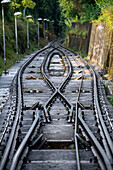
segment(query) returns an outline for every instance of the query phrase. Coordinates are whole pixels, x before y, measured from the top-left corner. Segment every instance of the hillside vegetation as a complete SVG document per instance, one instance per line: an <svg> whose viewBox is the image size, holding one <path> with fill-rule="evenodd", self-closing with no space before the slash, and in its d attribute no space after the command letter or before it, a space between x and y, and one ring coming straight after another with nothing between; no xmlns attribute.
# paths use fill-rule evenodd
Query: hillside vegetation
<svg viewBox="0 0 113 170"><path fill-rule="evenodd" d="M44 11L41 16L40 8L37 10L36 11L37 2L36 3L31 0L12 0L12 3L10 4L4 5L5 17L5 32L6 52L6 65L7 69L16 62L16 47L15 32L15 28L14 13L17 12L22 12L23 15L18 17L17 16L18 32L18 43L19 59L23 57L23 56L27 54L27 21L26 17L27 15L31 15L34 17L33 18L29 20L29 27L30 47L30 52L34 52L33 51L38 49L38 24L37 20L40 16L41 17L44 19L44 13L46 13L46 15L45 17L52 19L51 16L47 16L48 12L44 10L44 6L43 6L43 11ZM2 18L2 14L0 13L1 18L0 19L0 64L0 74L1 76L3 69L4 71L4 56L3 41L3 37ZM56 38L55 34L54 33L54 28L53 23L50 23L49 26L49 31L46 30L46 34L48 31L49 38L48 40L50 41ZM43 34L43 23L41 23L40 26L40 36L41 34L40 42L40 46L41 48L45 46L48 42L46 41L44 41ZM47 6L47 1L46 4L45 9L49 6L49 0ZM2 12L2 7L0 2L0 9ZM41 1L38 1L40 3ZM45 5L43 2L43 5ZM52 1L55 2L57 1Z"/></svg>
<svg viewBox="0 0 113 170"><path fill-rule="evenodd" d="M5 5L5 20L6 42L6 50L7 64L7 68L12 64L15 62L16 58L15 50L14 19L14 12L22 12L22 18L18 18L18 37L19 53L19 57L21 57L26 54L27 47L27 43L26 41L27 37L26 32L27 28L26 27L26 16L28 15L32 15L34 19L30 23L30 50L33 51L37 49L37 43L38 45L37 39L38 35L37 34L38 29L37 20L39 18L46 18L51 21L55 20L53 24L49 23L49 35L50 39L48 40L53 40L52 34L53 36L53 32L58 36L65 36L67 41L66 42L68 46L69 39L69 35L74 35L80 36L82 37L87 36L87 31L83 30L72 29L72 22L80 22L81 24L87 21L91 23L96 23L97 25L100 23L105 23L107 28L108 32L112 31L113 23L113 1L111 0L86 0L88 1L82 0L28 0L12 0L12 3L8 5ZM2 21L0 20L0 54L0 73L3 69L3 48L2 25ZM42 40L41 46L45 46L45 41L43 41L43 35L41 32ZM43 33L43 25L41 25L41 29ZM0 4L0 9L2 9L1 2ZM2 19L2 15L0 12L1 17Z"/></svg>
<svg viewBox="0 0 113 170"><path fill-rule="evenodd" d="M7 20L5 23L5 27L6 45L6 51L7 65L7 69L13 64L16 62L16 46L15 37L14 22L10 22L10 25ZM27 31L26 20L24 20L18 19L18 43L19 59L23 57L23 56L27 54ZM31 52L38 49L37 45L38 43L37 36L38 38L37 27L38 27L36 23L31 22L29 23L30 41L30 52ZM0 22L0 40L1 38L0 45L0 75L4 68L4 58L3 53L4 55L3 48L3 43L2 41L3 37L2 33L2 29L1 20ZM41 47L45 46L46 42L45 41L41 41Z"/></svg>

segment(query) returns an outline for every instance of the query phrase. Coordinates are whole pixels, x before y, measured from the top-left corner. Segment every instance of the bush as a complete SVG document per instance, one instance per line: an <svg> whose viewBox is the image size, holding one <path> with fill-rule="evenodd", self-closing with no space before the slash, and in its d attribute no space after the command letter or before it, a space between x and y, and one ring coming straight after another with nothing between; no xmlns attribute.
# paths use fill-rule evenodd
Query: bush
<svg viewBox="0 0 113 170"><path fill-rule="evenodd" d="M16 50L15 33L15 28L14 19L11 19L13 20L9 23L6 19L5 24L5 30L6 54L7 65L7 69L16 62ZM18 24L18 43L19 59L20 59L26 54L27 50L27 20L21 18L20 20L19 17L17 22ZM31 22L29 22L29 35L30 49L29 53L30 52L34 51L38 49L38 27L37 23ZM4 53L3 45L3 41L1 41L0 41L0 49L1 47L0 54L0 76L4 68L4 57L3 53ZM41 48L45 46L47 43L41 37L40 39L40 46ZM2 22L0 19L0 38L1 40L3 39L2 26ZM48 32L49 36L50 34L53 41L53 38L56 38L53 33L51 36L50 32ZM41 32L43 32L43 27L41 27Z"/></svg>
<svg viewBox="0 0 113 170"><path fill-rule="evenodd" d="M79 36L83 38L86 38L88 34L88 31L86 31L83 29L73 28L75 29L71 29L69 32L69 34L76 36Z"/></svg>

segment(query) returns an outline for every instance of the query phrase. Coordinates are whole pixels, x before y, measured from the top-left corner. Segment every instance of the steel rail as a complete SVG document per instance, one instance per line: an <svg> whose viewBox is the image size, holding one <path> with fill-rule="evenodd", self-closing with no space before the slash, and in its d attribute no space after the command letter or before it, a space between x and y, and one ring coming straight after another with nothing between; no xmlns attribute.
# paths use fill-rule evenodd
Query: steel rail
<svg viewBox="0 0 113 170"><path fill-rule="evenodd" d="M72 73L72 67L71 62L70 62L68 57L66 57L69 65L69 73L67 77L66 77L64 81L58 89L55 87L55 86L49 79L46 75L45 70L45 66L47 59L52 52L56 50L56 47L55 49L54 49L49 53L48 54L44 60L41 68L41 71L46 80L50 86L50 88L53 87L51 88L55 90L53 94L50 99L47 99L49 100L45 103L44 108L45 115L48 122L50 122L48 113L47 114L47 109L48 105L52 102L53 98L58 94L67 104L71 110L70 113L69 118L70 116L70 121L72 118L73 106L66 98L61 92L62 88L64 88L64 87L67 83L69 79L70 77L71 79ZM58 49L57 50L60 51L62 54L63 52ZM64 53L63 55L65 55Z"/></svg>
<svg viewBox="0 0 113 170"><path fill-rule="evenodd" d="M113 155L113 144L109 135L106 127L103 120L99 104L98 92L97 87L97 77L96 72L95 72L93 67L80 56L79 56L81 59L82 60L89 66L89 69L90 67L93 73L94 81L94 89L95 99L94 97L95 101L94 99L95 103L95 109L97 110L99 117L99 119L100 121L105 134L107 141ZM80 114L79 113L78 117L82 125L87 132L90 137L98 150L100 153L105 163L106 167L106 169L112 169L111 164L104 150L101 146L100 144L89 128L83 119L82 119ZM77 106L76 114L78 114L78 108ZM80 167L78 163L78 165L78 170ZM76 105L78 106L78 104ZM78 154L77 156L79 156ZM79 162L79 159L78 160Z"/></svg>
<svg viewBox="0 0 113 170"><path fill-rule="evenodd" d="M95 106L95 111L96 109L99 117L100 124L101 123L104 134L107 141L107 143L111 151L113 157L113 143L106 127L104 121L102 117L102 115L99 102L98 90L97 87L98 83L97 79L97 75L93 67L85 60L78 54L70 50L68 51L71 51L73 54L78 55L79 55L80 59L86 63L89 67L89 69L90 67L93 73L94 81L94 94L95 94L94 98ZM66 49L66 48L61 45L62 48Z"/></svg>
<svg viewBox="0 0 113 170"><path fill-rule="evenodd" d="M13 159L10 170L15 170L20 157L29 139L32 134L35 127L36 127L37 123L39 123L39 117L40 119L39 115L39 111L40 110L36 109L36 117L34 121L33 122L33 123L27 133L22 142L18 148L13 158Z"/></svg>
<svg viewBox="0 0 113 170"><path fill-rule="evenodd" d="M16 133L16 129L18 124L19 118L21 111L21 106L22 108L21 103L22 98L21 100L22 93L21 88L21 76L24 70L35 57L41 52L51 47L52 46L47 45L49 46L47 46L40 50L33 56L26 61L22 66L18 72L18 79L17 77L18 81L18 99L17 110L14 123L12 128L11 133L6 146L5 150L3 154L2 159L0 163L0 170L3 170L6 165L6 162L8 158L9 152L10 152L14 137L15 133Z"/></svg>
<svg viewBox="0 0 113 170"><path fill-rule="evenodd" d="M107 108L105 102L106 104L106 99L108 102L107 96L104 96L103 98L103 89L101 88L99 89L101 94L102 98L103 107L105 112L110 125L113 131L113 127L112 120L110 118ZM100 75L98 74L99 79L98 80L98 82L99 86L103 86L100 84L103 84L102 81L99 81L100 79ZM110 105L113 107L111 104Z"/></svg>
<svg viewBox="0 0 113 170"><path fill-rule="evenodd" d="M104 120L103 120L101 111L99 102L98 91L97 87L98 83L97 77L96 73L94 69L89 63L84 60L84 62L86 62L91 69L92 69L94 78L94 95L95 93L94 98L95 104L95 108L97 111L99 118L99 120L102 126L103 131L107 141L107 143L111 151L113 157L113 143L111 139L107 129L105 125ZM81 59L83 60L82 57Z"/></svg>
<svg viewBox="0 0 113 170"><path fill-rule="evenodd" d="M78 127L78 101L79 103L80 94L83 82L83 71L82 73L82 79L80 85L78 94L76 104L76 109L75 122L75 141L76 153L77 165L77 169L80 170L81 169L80 164L79 152L78 145L78 139L77 135L78 135L77 131Z"/></svg>
<svg viewBox="0 0 113 170"><path fill-rule="evenodd" d="M72 75L72 65L68 57L69 56L66 56L69 68L69 73L67 77L66 77L64 81L60 86L59 88L58 88L61 92L62 90L65 86L66 83L67 85L67 83L71 77Z"/></svg>
<svg viewBox="0 0 113 170"><path fill-rule="evenodd" d="M10 136L5 149L2 159L0 163L0 169L3 170L5 166L6 160L7 162L8 157L11 147L15 133L17 126L18 122L21 109L21 100L19 100L18 103L17 111L15 119L11 132ZM17 92L20 92L18 94L18 98L21 99L21 90ZM20 77L20 73L19 71L18 80L19 82L20 78L19 75ZM21 87L19 83L18 85L18 89L21 89Z"/></svg>
<svg viewBox="0 0 113 170"><path fill-rule="evenodd" d="M44 105L44 107L43 105L45 115L47 122L50 122L51 118L47 111L47 108L52 101L56 96L57 94L57 89L47 101Z"/></svg>
<svg viewBox="0 0 113 170"><path fill-rule="evenodd" d="M76 110L75 123L75 142L76 154L77 166L77 170L80 170L81 169L80 164L80 159L79 155L78 142L77 134L78 124L78 101L76 104Z"/></svg>
<svg viewBox="0 0 113 170"><path fill-rule="evenodd" d="M79 152L78 145L78 135L77 131L78 127L78 107L79 109L78 104L80 96L80 94L83 82L83 76L84 78L83 73L83 69L82 71L82 78L79 88L79 90L76 102L76 110L75 123L75 143L76 153L77 165L77 169L80 170L81 169L80 162ZM80 67L81 69L81 67L80 63L76 60L77 59L72 56L72 58L73 58L76 63L77 61L77 63Z"/></svg>
<svg viewBox="0 0 113 170"><path fill-rule="evenodd" d="M51 103L51 102L56 95L57 93L57 89L54 85L48 78L46 75L45 71L45 67L47 60L47 59L50 54L50 53L54 51L54 48L52 51L48 53L48 54L44 59L41 67L41 71L44 78L44 79L52 90L53 92L52 96L50 97L44 105L45 106L43 106L46 119L47 122L50 122L50 117L47 111L47 105L48 107L49 103Z"/></svg>
<svg viewBox="0 0 113 170"><path fill-rule="evenodd" d="M53 55L55 55L55 54L58 55L58 52L55 52L53 51L52 55L49 57L49 59L48 59L49 61L46 64L47 65L47 69L49 69L50 63L53 56ZM64 60L62 60L63 65L65 69L65 64L64 64ZM62 59L62 55L59 53L59 56ZM55 49L54 49L55 50Z"/></svg>
<svg viewBox="0 0 113 170"><path fill-rule="evenodd" d="M76 109L75 122L75 142L76 154L77 166L77 170L81 170L80 161L79 151L78 146L78 139L77 135L78 135L77 131L78 127L78 104L80 96L81 88L82 88L83 78L83 70L82 72L82 78L79 88L79 90L76 102ZM75 61L76 62L78 63L76 64L80 65L78 62L79 61L76 61L77 60L73 57L72 57ZM63 48L62 45L61 47Z"/></svg>
<svg viewBox="0 0 113 170"><path fill-rule="evenodd" d="M57 89L51 81L52 80L48 80L48 78L45 73L45 67L47 60L47 59L50 54L50 53L54 51L54 48L52 51L48 53L48 54L44 59L41 67L41 71L43 76L45 80L46 82L47 80L49 87L50 85L50 89L51 87L54 93Z"/></svg>
<svg viewBox="0 0 113 170"><path fill-rule="evenodd" d="M78 116L79 119L82 125L87 132L90 137L92 140L95 146L98 150L98 151L101 155L102 159L103 158L105 166L106 166L106 169L112 170L111 164L104 150L96 138L93 134L92 132L87 125L83 119L82 120L81 111Z"/></svg>
<svg viewBox="0 0 113 170"><path fill-rule="evenodd" d="M111 166L110 162L107 156L106 155L105 151L103 149L98 141L89 128L83 119L82 120L81 113L78 114L79 111L77 110L79 109L78 105L80 94L81 89L82 85L83 79L82 79L79 89L79 93L77 99L76 108L76 112L75 127L75 141L76 151L77 165L77 169L79 170L81 169L80 164L79 154L78 147L77 134L77 130L78 118L82 124L82 125L87 132L90 137L92 140L94 144L100 153L102 158L103 158L104 162L106 166L106 169L108 166L108 169L112 169Z"/></svg>
<svg viewBox="0 0 113 170"><path fill-rule="evenodd" d="M73 71L72 65L67 55L67 59L69 67L69 72L68 77L66 77L65 81L62 83L58 89L58 93L63 97L61 98L65 98L65 97L61 92L64 87L65 87L69 80L72 76L72 69ZM70 106L69 106L71 110L70 109L69 120L70 122L72 120L73 112L73 106L68 100L67 98L66 101L67 99L67 104L68 102Z"/></svg>
<svg viewBox="0 0 113 170"><path fill-rule="evenodd" d="M4 138L4 137L9 125L10 118L12 114L12 109L10 109L10 111L6 121L7 122L5 127L0 138L0 144L1 144ZM13 85L15 80L17 76L17 74L16 74L12 81L10 88L10 97L9 95L9 98L11 103L13 94L11 94L12 92L11 91L13 91L13 89L12 85ZM10 106L11 108L11 104L10 102Z"/></svg>

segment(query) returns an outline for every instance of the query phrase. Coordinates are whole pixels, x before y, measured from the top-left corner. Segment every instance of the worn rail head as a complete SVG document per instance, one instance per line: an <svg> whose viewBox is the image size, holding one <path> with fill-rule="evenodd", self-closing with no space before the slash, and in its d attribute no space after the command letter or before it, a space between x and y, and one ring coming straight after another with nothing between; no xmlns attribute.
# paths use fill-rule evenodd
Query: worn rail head
<svg viewBox="0 0 113 170"><path fill-rule="evenodd" d="M18 98L17 102L18 101L17 105L17 109L14 123L12 128L11 133L6 146L2 159L0 163L0 170L3 170L6 165L6 162L8 158L10 150L11 150L12 145L13 141L16 131L17 125L18 125L19 117L21 112L22 106L22 95L21 82L21 78L22 74L25 69L29 64L38 54L46 49L50 48L50 45L49 45L45 47L37 52L37 53L24 63L18 72L18 76L17 80L18 86L17 85L18 89Z"/></svg>

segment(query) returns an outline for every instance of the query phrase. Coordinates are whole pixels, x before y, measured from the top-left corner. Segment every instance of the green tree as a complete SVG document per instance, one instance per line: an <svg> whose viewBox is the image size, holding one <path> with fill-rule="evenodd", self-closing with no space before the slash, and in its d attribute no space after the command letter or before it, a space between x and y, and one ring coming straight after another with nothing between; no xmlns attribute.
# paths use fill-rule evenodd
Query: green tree
<svg viewBox="0 0 113 170"><path fill-rule="evenodd" d="M21 8L21 1L17 0L13 0L11 4L14 10Z"/></svg>
<svg viewBox="0 0 113 170"><path fill-rule="evenodd" d="M80 20L82 23L86 21L90 21L97 20L100 13L100 9L96 4L92 4L86 3L85 4L84 3L82 7L83 11L84 12L82 12Z"/></svg>
<svg viewBox="0 0 113 170"><path fill-rule="evenodd" d="M101 22L107 23L107 26L108 30L112 29L113 23L113 1L111 0L95 0L96 2L96 3L100 9L101 10L100 15L97 21L95 21L100 23Z"/></svg>
<svg viewBox="0 0 113 170"><path fill-rule="evenodd" d="M23 7L28 8L34 9L34 8L36 4L36 3L31 0L22 0L22 3Z"/></svg>
<svg viewBox="0 0 113 170"><path fill-rule="evenodd" d="M16 11L18 10L22 12L24 8L25 9L28 8L33 9L35 7L36 3L31 0L13 0L11 4L15 12Z"/></svg>
<svg viewBox="0 0 113 170"><path fill-rule="evenodd" d="M58 26L60 18L61 18L61 11L60 9L58 0L35 0L33 1L37 4L36 5L33 10L29 9L28 8L26 12L27 14L29 13L37 20L38 18L42 18L42 19L46 18L52 21L53 19L54 21L54 26L56 35L58 32L59 26Z"/></svg>
<svg viewBox="0 0 113 170"><path fill-rule="evenodd" d="M62 11L62 15L63 15L65 19L65 23L69 26L72 21L74 22L76 19L77 18L82 22L87 21L91 21L98 18L99 12L99 7L96 5L95 0L86 0L88 1L84 0L59 0L60 6Z"/></svg>

